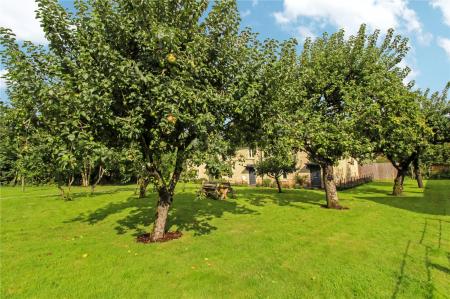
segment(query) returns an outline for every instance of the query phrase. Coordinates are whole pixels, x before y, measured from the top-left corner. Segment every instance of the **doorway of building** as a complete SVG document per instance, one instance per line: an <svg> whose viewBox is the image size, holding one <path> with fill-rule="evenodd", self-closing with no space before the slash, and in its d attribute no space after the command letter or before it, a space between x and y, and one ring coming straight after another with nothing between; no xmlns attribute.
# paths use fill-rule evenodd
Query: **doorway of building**
<svg viewBox="0 0 450 299"><path fill-rule="evenodd" d="M321 169L319 165L315 164L309 164L308 167L309 171L310 169L311 187L316 188L320 188L322 187L321 178Z"/></svg>
<svg viewBox="0 0 450 299"><path fill-rule="evenodd" d="M248 167L249 177L249 185L256 185L256 171L254 167Z"/></svg>

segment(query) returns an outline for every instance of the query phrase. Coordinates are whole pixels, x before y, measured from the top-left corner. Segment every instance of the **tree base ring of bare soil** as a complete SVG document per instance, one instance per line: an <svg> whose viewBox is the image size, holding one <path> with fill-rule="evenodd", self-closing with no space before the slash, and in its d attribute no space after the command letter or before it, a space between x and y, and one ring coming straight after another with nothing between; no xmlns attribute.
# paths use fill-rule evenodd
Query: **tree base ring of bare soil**
<svg viewBox="0 0 450 299"><path fill-rule="evenodd" d="M154 243L165 242L181 238L182 236L182 232L178 231L169 231L164 234L163 238L157 239L158 240L153 240L151 239L151 235L150 233L146 233L138 236L137 235L136 242L148 244L146 243Z"/></svg>
<svg viewBox="0 0 450 299"><path fill-rule="evenodd" d="M323 208L329 209L342 210L349 210L349 208L347 207L343 207L345 206L338 205L334 207L329 207L325 204L321 204L323 205L319 205Z"/></svg>

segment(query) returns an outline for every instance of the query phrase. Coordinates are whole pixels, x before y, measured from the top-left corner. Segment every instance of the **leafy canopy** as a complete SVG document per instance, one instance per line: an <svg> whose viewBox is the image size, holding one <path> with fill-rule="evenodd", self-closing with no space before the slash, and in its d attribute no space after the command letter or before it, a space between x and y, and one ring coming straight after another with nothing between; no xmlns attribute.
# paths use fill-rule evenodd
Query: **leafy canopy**
<svg viewBox="0 0 450 299"><path fill-rule="evenodd" d="M9 70L8 77L10 96L14 106L24 106L26 111L24 118L35 119L49 133L59 158L67 168L75 169L86 152L83 146L98 141L98 147L128 149L138 145L143 162L159 187L173 190L186 161L197 153L208 150L213 142L226 142L237 133L230 129L231 125L243 112L241 99L249 88L242 88L244 74L249 74L251 56L255 54L251 46L255 37L247 31L239 32L239 18L235 1L215 1L207 13L208 1L150 1L106 0L74 1L75 12L68 12L55 0L39 0L38 18L50 43L47 49L30 44L18 45L11 31L2 28L3 61ZM171 173L167 175L162 174L168 169ZM174 159L166 159L167 155Z"/></svg>
<svg viewBox="0 0 450 299"><path fill-rule="evenodd" d="M346 39L343 30L331 35L325 34L321 37L314 40L307 39L298 62L298 82L295 87L297 96L286 105L290 111L294 111L293 116L289 121L295 137L313 160L324 165L334 165L341 159L350 156L357 158L362 158L372 151L373 147L369 138L358 130L363 120L362 116L369 102L383 93L383 87L386 83L386 74L396 78L401 76L409 70L396 67L408 50L407 40L393 34L391 29L383 40L379 43L379 30L367 36L366 26L362 25L357 34Z"/></svg>

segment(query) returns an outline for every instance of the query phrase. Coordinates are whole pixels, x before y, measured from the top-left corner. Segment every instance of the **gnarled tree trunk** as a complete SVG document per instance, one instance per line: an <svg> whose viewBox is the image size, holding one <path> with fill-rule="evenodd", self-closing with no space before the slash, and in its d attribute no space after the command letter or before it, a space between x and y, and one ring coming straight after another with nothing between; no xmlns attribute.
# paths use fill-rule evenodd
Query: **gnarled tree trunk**
<svg viewBox="0 0 450 299"><path fill-rule="evenodd" d="M334 173L333 166L324 164L323 166L322 164L323 175L323 179L326 196L327 204L327 208L338 209L340 209L339 201L337 193L336 185L334 179Z"/></svg>
<svg viewBox="0 0 450 299"><path fill-rule="evenodd" d="M166 224L169 210L172 203L173 197L170 193L166 188L160 188L158 191L159 197L157 205L156 218L153 226L153 230L151 234L151 240L154 241L164 238Z"/></svg>
<svg viewBox="0 0 450 299"><path fill-rule="evenodd" d="M393 166L397 169L397 173L396 177L394 181L394 185L392 195L397 196L402 194L403 190L403 185L405 177L410 166L412 162L416 159L418 158L417 153L414 153L405 159L398 161L397 161L392 157L388 156L388 158L391 162Z"/></svg>
<svg viewBox="0 0 450 299"><path fill-rule="evenodd" d="M423 182L422 173L420 167L420 163L418 158L416 158L413 162L414 172L415 178L417 182L418 186L418 188L423 188Z"/></svg>
<svg viewBox="0 0 450 299"><path fill-rule="evenodd" d="M149 179L144 177L140 177L142 178L139 178L139 198L145 198L148 184L149 184Z"/></svg>
<svg viewBox="0 0 450 299"><path fill-rule="evenodd" d="M397 173L396 177L394 181L394 185L392 194L396 196L401 195L403 191L403 186L404 178L406 174L406 170L401 167L400 167L398 168L397 169Z"/></svg>
<svg viewBox="0 0 450 299"><path fill-rule="evenodd" d="M147 185L146 184L141 182L139 186L139 198L145 198L146 196L146 189Z"/></svg>
<svg viewBox="0 0 450 299"><path fill-rule="evenodd" d="M190 136L183 145L178 148L177 147L175 164L174 169L169 181L166 181L162 174L161 170L156 167L152 156L148 148L145 138L142 139L142 143L145 156L147 160L146 167L149 176L155 180L155 185L159 196L156 211L155 219L150 237L151 241L155 242L164 238L166 230L166 224L170 207L172 203L176 185L180 179L184 164L187 157L184 151L191 143L194 140L195 136Z"/></svg>
<svg viewBox="0 0 450 299"><path fill-rule="evenodd" d="M175 188L180 178L183 169L184 157L183 152L177 152L177 157L174 169L174 171L168 184L165 183L164 180L160 174L160 172L155 172L156 177L159 178L159 182L157 184L157 188L159 197L156 209L156 215L150 239L154 241L164 238L169 209L170 209L173 199Z"/></svg>

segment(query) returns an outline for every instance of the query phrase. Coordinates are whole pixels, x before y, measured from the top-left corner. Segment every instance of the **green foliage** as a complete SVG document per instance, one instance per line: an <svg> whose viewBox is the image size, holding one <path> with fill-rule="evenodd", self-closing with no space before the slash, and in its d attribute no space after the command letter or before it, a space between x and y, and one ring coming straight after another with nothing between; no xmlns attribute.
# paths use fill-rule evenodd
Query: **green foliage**
<svg viewBox="0 0 450 299"><path fill-rule="evenodd" d="M422 154L421 157L421 161L425 166L429 166L433 164L450 164L450 143L444 143L440 144L430 144Z"/></svg>
<svg viewBox="0 0 450 299"><path fill-rule="evenodd" d="M272 183L272 180L267 178L266 178L262 180L262 186L265 187L271 187Z"/></svg>
<svg viewBox="0 0 450 299"><path fill-rule="evenodd" d="M373 102L367 105L367 109L364 115L365 119L363 133L370 136L374 144L375 152L384 155L401 172L405 172L412 161L422 159L432 152L432 144L441 142L447 129L443 128L448 122L445 110L445 102L439 97L438 101L431 99L427 97L427 92L423 93L419 91L411 91L409 87L405 87L399 79L391 80L392 84L386 84L384 88L386 93L382 96L377 97ZM436 93L433 97L437 98Z"/></svg>
<svg viewBox="0 0 450 299"><path fill-rule="evenodd" d="M269 154L270 153L264 153L264 157L256 163L255 167L258 174L262 176L267 175L277 180L283 175L287 175L296 171L296 165L297 161L294 153L287 151L279 150L281 151L273 151Z"/></svg>
<svg viewBox="0 0 450 299"><path fill-rule="evenodd" d="M48 145L42 141L42 134L27 123L22 123L18 115L18 111L10 107L0 103L0 163L1 167L0 180L1 184L16 184L20 182L28 184L39 184L47 182L52 178L52 169L49 165L51 160Z"/></svg>
<svg viewBox="0 0 450 299"><path fill-rule="evenodd" d="M20 119L42 130L54 161L54 172L61 189L65 183L69 188L80 171L85 180L90 177L92 169L106 169L107 161L117 161L109 154L138 150L135 161L125 161L126 164L133 164L140 179L150 177L160 196L159 205L164 206L163 213L167 213L172 201L176 185L188 161L211 151L219 144L225 144L224 150L227 154L238 144L230 141L237 140L243 127L232 126L245 123L248 99L255 98L254 88L246 82L253 69L253 56L259 56L253 45L257 43L255 35L247 30L239 32L239 15L235 0L215 1L209 8L206 0L131 1L127 0L75 0L73 11L68 11L56 0L38 0L37 16L49 42L48 49L26 42L20 46L11 30L2 28L0 34L2 64L8 69L7 78L8 93L13 107L22 113ZM158 227L155 239L162 237L165 228ZM163 226L167 217L157 214L163 221L158 223Z"/></svg>
<svg viewBox="0 0 450 299"><path fill-rule="evenodd" d="M417 148L417 152L421 163L428 166L434 163L450 163L450 104L448 98L448 91L450 87L450 81L441 93L436 92L429 96L429 90L426 90L419 99L421 100L419 104L421 111L424 116L426 124L431 130L431 134L425 136L427 143L422 146Z"/></svg>
<svg viewBox="0 0 450 299"><path fill-rule="evenodd" d="M242 88L242 69L249 66L247 57L253 55L251 44L255 37L246 30L239 35L239 15L234 1L216 1L207 13L208 1L145 1L138 4L127 1L75 1L75 12L68 12L55 0L39 0L37 13L49 43L49 49L27 43L18 45L12 32L7 29L1 30L2 62L7 68L8 93L14 108L23 110L22 120L32 120L33 125L43 128L53 151L52 156L57 162L56 168L63 177L72 176L87 164L93 167L105 162L98 158L98 152L120 151L138 147L143 164L158 186L164 189L173 189L187 160L199 152L206 152L216 139L226 143L231 135L224 134L230 122L243 113L239 99L248 88Z"/></svg>
<svg viewBox="0 0 450 299"><path fill-rule="evenodd" d="M224 139L222 135L217 135L215 139L211 138L207 148L205 151L197 151L194 153L188 163L193 167L197 165L204 164L206 172L211 179L219 179L225 176L230 176L232 172L235 162L233 158L235 158L235 152L236 144L234 144L232 140L228 139L229 140Z"/></svg>
<svg viewBox="0 0 450 299"><path fill-rule="evenodd" d="M245 130L243 139L249 144L255 145L263 154L260 160L256 162L255 168L258 174L262 176L267 175L275 179L281 193L281 188L279 182L279 178L284 174L286 175L296 170L296 161L295 157L296 149L294 141L288 133L287 125L283 118L291 111L285 111L285 103L295 95L295 89L291 88L295 86L296 74L296 65L297 55L296 50L297 42L293 39L281 43L270 39L261 44L256 45L260 50L260 54L257 59L258 70L252 74L251 82L256 88L257 98L253 99L249 105L248 117L253 119L248 122L252 127Z"/></svg>
<svg viewBox="0 0 450 299"><path fill-rule="evenodd" d="M197 180L198 176L198 170L194 168L189 168L191 169L188 169L183 173L181 177L181 181L186 182L193 182Z"/></svg>
<svg viewBox="0 0 450 299"><path fill-rule="evenodd" d="M420 103L422 112L425 117L427 125L431 128L432 132L432 137L429 142L432 144L441 144L450 142L450 104L448 96L448 92L450 88L450 80L445 87L440 93L436 92L429 96L429 90L426 90L423 94L421 98L422 101Z"/></svg>
<svg viewBox="0 0 450 299"><path fill-rule="evenodd" d="M243 111L234 121L233 125L241 131L238 143L243 146L252 145L267 151L269 147L275 147L279 145L290 148L290 144L284 145L284 142L290 143L289 138L284 120L285 115L281 113L284 109L286 104L295 94L296 90L291 87L295 87L296 73L296 66L297 54L296 49L297 43L295 39L291 39L280 43L274 40L268 39L263 44L258 43L253 45L255 53L251 56L251 60L252 67L244 69L245 80L241 84L244 89L240 93L248 92L241 98Z"/></svg>
<svg viewBox="0 0 450 299"><path fill-rule="evenodd" d="M205 166L208 176L214 179L220 179L224 176L230 176L232 173L232 168L234 164L234 163L226 161L222 161L218 159L214 159L216 160L207 160Z"/></svg>
<svg viewBox="0 0 450 299"><path fill-rule="evenodd" d="M87 81L91 77L91 69L88 62L80 57L84 54L77 51L81 49L74 44L75 36L70 37L71 42L70 46L61 44L61 40L51 43L48 50L41 46L36 46L28 42L18 45L14 35L9 29L1 28L0 33L2 63L7 67L7 90L11 103L10 113L14 118L17 133L16 139L24 139L28 147L37 148L44 147L48 156L46 162L51 168L52 176L57 180L59 185L71 184L77 174L102 165L103 169L112 159L111 149L106 145L108 136L112 137L107 125L99 121L102 112L99 97L92 93L91 85L97 85L95 81ZM67 23L69 16L55 1L41 1L39 15L50 40L62 38L69 38L69 30L72 35L76 34L64 26L76 26ZM36 159L32 159L33 162L24 168L28 169L39 166ZM52 36L52 30L62 30L60 37ZM55 18L48 19L46 13L54 12ZM55 27L49 27L49 23L54 23ZM31 151L24 156L30 157Z"/></svg>
<svg viewBox="0 0 450 299"><path fill-rule="evenodd" d="M387 112L383 112L384 116L383 123L379 124L381 133L376 138L379 142L379 149L396 167L404 164L409 165L408 161L412 161L413 157L419 149L427 146L427 141L432 132L426 123L425 117L421 112L413 94L407 91L403 91L397 97L393 95L394 100L382 105L382 110Z"/></svg>
<svg viewBox="0 0 450 299"><path fill-rule="evenodd" d="M297 184L301 186L304 186L307 181L307 176L299 174L298 172L295 176L296 185Z"/></svg>
<svg viewBox="0 0 450 299"><path fill-rule="evenodd" d="M366 26L362 25L358 33L346 39L343 30L331 35L325 34L321 37L314 40L307 39L299 61L299 76L297 96L294 101L290 101L289 109L293 109L295 113L293 122L295 135L312 160L325 165L332 165L337 163L340 159L351 156L355 158L364 158L372 151L373 147L367 135L361 134L358 129L363 121L363 116L367 106L366 102L378 97L384 92L381 87L385 85L386 74L395 78L399 78L408 70L401 70L397 66L408 50L407 40L393 34L391 29L380 43L379 38L379 30L370 35L366 35Z"/></svg>

